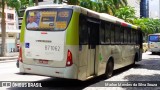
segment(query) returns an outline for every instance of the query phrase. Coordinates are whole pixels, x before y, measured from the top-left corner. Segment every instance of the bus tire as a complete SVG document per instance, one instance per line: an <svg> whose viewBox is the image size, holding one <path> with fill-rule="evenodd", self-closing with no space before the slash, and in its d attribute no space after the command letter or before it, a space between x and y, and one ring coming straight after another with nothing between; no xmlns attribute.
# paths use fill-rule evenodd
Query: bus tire
<svg viewBox="0 0 160 90"><path fill-rule="evenodd" d="M130 65L134 67L135 66L135 62L138 61L138 54L136 53L134 57L134 60L132 64Z"/></svg>
<svg viewBox="0 0 160 90"><path fill-rule="evenodd" d="M114 64L113 59L109 59L109 60L106 66L105 75L106 78L110 78L112 76L113 72Z"/></svg>
<svg viewBox="0 0 160 90"><path fill-rule="evenodd" d="M23 72L19 72L19 75L24 75L27 74Z"/></svg>
<svg viewBox="0 0 160 90"><path fill-rule="evenodd" d="M152 52L152 55L155 55L156 53L157 52Z"/></svg>

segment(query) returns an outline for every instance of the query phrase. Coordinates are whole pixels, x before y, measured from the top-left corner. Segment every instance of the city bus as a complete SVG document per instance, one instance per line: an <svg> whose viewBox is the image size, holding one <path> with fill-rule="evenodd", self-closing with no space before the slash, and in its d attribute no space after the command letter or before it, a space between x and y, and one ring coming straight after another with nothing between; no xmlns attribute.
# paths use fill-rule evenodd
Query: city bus
<svg viewBox="0 0 160 90"><path fill-rule="evenodd" d="M107 78L111 77L114 70L130 65L134 65L136 61L140 61L142 57L142 32L139 27L125 22L125 21L110 15L93 11L79 6L71 5L48 5L50 6L44 5L46 6L36 6L27 8L24 15L21 30L20 40L20 44L19 65L20 73L27 73L47 76L54 77L72 79L82 80L86 80L101 75Z"/></svg>
<svg viewBox="0 0 160 90"><path fill-rule="evenodd" d="M155 54L159 52L160 52L160 33L156 33L154 34L149 34L148 37L148 43L149 51L153 53L151 54Z"/></svg>

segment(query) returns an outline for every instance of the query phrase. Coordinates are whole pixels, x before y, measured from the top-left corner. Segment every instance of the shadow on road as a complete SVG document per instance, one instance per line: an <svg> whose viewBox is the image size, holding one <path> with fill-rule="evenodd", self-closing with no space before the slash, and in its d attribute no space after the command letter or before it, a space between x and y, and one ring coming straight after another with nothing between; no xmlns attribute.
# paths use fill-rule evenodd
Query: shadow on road
<svg viewBox="0 0 160 90"><path fill-rule="evenodd" d="M152 70L160 70L160 58L156 58L152 59L152 58L149 60L144 60L140 62L137 63L134 68L138 69L138 68Z"/></svg>
<svg viewBox="0 0 160 90"><path fill-rule="evenodd" d="M87 87L94 86L94 85L104 81L105 80L107 80L102 76L100 76L89 80L83 81L82 81L67 79L53 78L45 79L33 82L36 83L41 83L43 87L47 87L45 88L25 88L25 90L45 90L43 89L48 90L53 90L51 89L58 90L67 90L65 89L72 90L81 90ZM117 75L121 74L121 73L126 71L130 69L131 68L139 69L137 68L143 69L156 70L160 70L160 59L158 58L154 58L153 60L151 57L149 61L149 59L143 60L140 62L136 63L136 65L134 67L131 65L124 68L119 69L114 71L114 76ZM158 77L154 80L157 81L155 80L160 80L160 76L159 74L149 75L145 75L136 74L132 75L129 75L124 77L125 81L127 79L129 81L143 81L145 77L145 80L149 80L147 81L154 79L152 78ZM8 88L8 90L23 90L23 88ZM125 87L126 89L126 90L130 89ZM31 74L26 74L29 75Z"/></svg>
<svg viewBox="0 0 160 90"><path fill-rule="evenodd" d="M8 90L24 90L22 89L29 90L27 89L32 90L45 90L43 89L48 90L53 90L51 89L58 90L67 90L65 89L70 90L81 90L85 88L90 86L94 86L98 83L102 82L107 79L102 75L100 76L99 76L95 78L84 81L74 80L69 79L53 78L45 79L33 82L34 83L41 83L43 87L47 87L45 88L8 88ZM131 66L127 66L127 67L116 70L114 72L113 76L116 75L117 75L131 68ZM21 75L22 74L17 73L17 74ZM25 74L28 75L32 75L30 74Z"/></svg>
<svg viewBox="0 0 160 90"><path fill-rule="evenodd" d="M54 90L52 89L57 90L82 90L84 88L89 86L93 84L104 80L103 76L99 76L101 77L96 77L96 78L85 81L81 81L68 79L52 78L41 80L33 82L31 83L41 83L43 88L8 88L8 90L24 90L22 89L29 90L27 89L32 90L45 90L43 89L48 90Z"/></svg>

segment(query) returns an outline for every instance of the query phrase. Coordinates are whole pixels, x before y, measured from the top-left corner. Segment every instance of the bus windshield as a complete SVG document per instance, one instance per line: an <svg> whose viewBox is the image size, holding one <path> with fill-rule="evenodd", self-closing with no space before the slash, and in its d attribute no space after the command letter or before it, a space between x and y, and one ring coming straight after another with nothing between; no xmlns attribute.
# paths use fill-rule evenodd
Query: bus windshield
<svg viewBox="0 0 160 90"><path fill-rule="evenodd" d="M52 31L65 30L67 27L70 21L71 16L72 14L72 10L70 9L59 8L55 9L55 8L50 9L52 8L48 8L46 9L40 9L30 10L26 12L26 27L28 30L32 30L47 31Z"/></svg>
<svg viewBox="0 0 160 90"><path fill-rule="evenodd" d="M154 42L160 42L160 36L158 35L150 35L149 37L149 41Z"/></svg>

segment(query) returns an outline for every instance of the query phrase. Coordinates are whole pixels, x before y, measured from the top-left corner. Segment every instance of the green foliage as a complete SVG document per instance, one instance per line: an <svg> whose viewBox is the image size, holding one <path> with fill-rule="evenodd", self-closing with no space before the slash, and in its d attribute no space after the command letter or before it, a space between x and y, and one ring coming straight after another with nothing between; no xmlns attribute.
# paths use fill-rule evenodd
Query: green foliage
<svg viewBox="0 0 160 90"><path fill-rule="evenodd" d="M134 8L127 6L120 8L116 10L115 16L124 20L127 22L131 22L130 23L134 20L133 19L137 18L135 16L135 12Z"/></svg>
<svg viewBox="0 0 160 90"><path fill-rule="evenodd" d="M58 4L59 2L59 4L66 3L70 5L79 5L86 8L99 12L106 13L113 15L115 14L116 10L117 9L123 6L126 6L127 4L127 0L99 0L99 2L95 2L91 0L59 0ZM53 0L53 1L55 4L57 0Z"/></svg>
<svg viewBox="0 0 160 90"><path fill-rule="evenodd" d="M15 8L16 11L19 15L20 2L19 0L6 0L7 5L12 8Z"/></svg>
<svg viewBox="0 0 160 90"><path fill-rule="evenodd" d="M137 26L141 27L141 28L146 35L154 33L160 33L160 20L158 19L144 18L140 18L142 19L135 19L133 20L133 24L137 25Z"/></svg>

